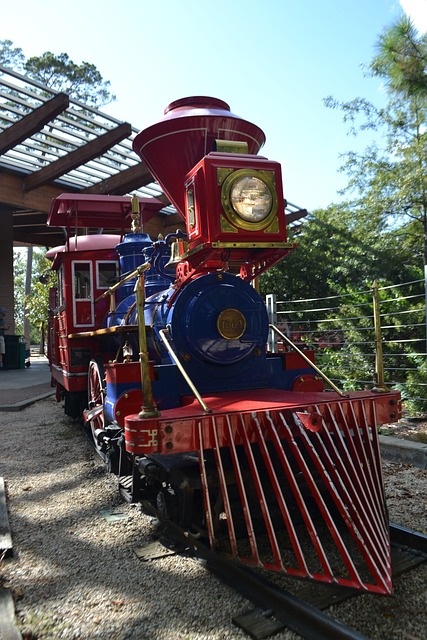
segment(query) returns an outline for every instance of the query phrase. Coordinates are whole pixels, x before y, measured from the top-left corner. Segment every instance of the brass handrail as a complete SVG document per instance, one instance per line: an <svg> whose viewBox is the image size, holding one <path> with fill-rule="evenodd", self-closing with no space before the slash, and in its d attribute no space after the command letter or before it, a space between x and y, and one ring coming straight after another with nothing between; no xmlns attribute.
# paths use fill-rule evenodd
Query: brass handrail
<svg viewBox="0 0 427 640"><path fill-rule="evenodd" d="M151 263L147 262L140 266L132 272L126 276L118 282L110 287L97 298L94 302L97 302L108 295L112 295L117 289L128 281L137 276L141 273L147 270L151 267Z"/></svg>
<svg viewBox="0 0 427 640"><path fill-rule="evenodd" d="M349 395L340 390L317 366L298 347L284 334L274 325L270 323L269 327L280 336L284 341L289 346L295 351L308 363L310 367L314 369L323 380L336 392L343 397L349 397Z"/></svg>
<svg viewBox="0 0 427 640"><path fill-rule="evenodd" d="M136 303L138 322L139 352L139 358L141 374L142 392L142 405L140 413L138 415L139 418L151 418L161 416L154 400L150 376L150 369L148 353L146 332L144 311L145 299L145 290L144 277L143 272L146 270L148 262L136 269L137 279L134 290L136 295Z"/></svg>
<svg viewBox="0 0 427 640"><path fill-rule="evenodd" d="M172 359L176 365L189 386L193 392L198 401L206 413L212 413L212 410L206 405L191 379L190 378L184 368L174 351L166 336L167 333L170 333L169 327L165 327L167 328L159 330L159 334L167 349Z"/></svg>

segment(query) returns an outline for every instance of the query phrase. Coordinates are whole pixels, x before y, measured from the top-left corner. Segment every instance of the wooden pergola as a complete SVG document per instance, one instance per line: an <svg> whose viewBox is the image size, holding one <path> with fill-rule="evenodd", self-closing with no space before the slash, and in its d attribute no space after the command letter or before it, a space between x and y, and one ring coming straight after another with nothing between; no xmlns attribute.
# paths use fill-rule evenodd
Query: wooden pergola
<svg viewBox="0 0 427 640"><path fill-rule="evenodd" d="M112 195L134 194L146 197L152 196L164 202L165 208L148 223L147 232L153 235L175 231L182 221L150 174L146 166L132 150L132 142L138 131L128 123L119 121L104 113L71 99L65 93L56 93L44 86L7 68L0 66L0 214L13 215L13 245L26 244L48 247L63 243L64 237L62 230L45 226L52 199L64 192Z"/></svg>

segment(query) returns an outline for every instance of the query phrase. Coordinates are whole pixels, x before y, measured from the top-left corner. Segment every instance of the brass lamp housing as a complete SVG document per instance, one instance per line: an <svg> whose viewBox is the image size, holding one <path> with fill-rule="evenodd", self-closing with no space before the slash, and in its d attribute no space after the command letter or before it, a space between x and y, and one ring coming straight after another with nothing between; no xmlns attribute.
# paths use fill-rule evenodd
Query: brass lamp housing
<svg viewBox="0 0 427 640"><path fill-rule="evenodd" d="M236 249L250 243L251 249L277 248L287 242L280 164L258 156L246 154L211 152L200 161L186 177L185 190L187 231L189 243L188 250L191 252L209 244L229 249L231 244ZM268 211L261 220L255 213L253 221L249 216L240 215L233 205L231 194L236 183L246 178L254 178L263 185ZM247 194L249 212L253 201L257 208L256 184L252 198L249 188ZM260 209L263 206L261 197Z"/></svg>

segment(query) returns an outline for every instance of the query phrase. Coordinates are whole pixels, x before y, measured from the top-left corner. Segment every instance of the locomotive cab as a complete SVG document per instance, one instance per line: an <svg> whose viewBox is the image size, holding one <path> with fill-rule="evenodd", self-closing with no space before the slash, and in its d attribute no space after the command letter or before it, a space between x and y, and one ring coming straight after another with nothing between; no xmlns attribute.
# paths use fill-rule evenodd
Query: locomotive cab
<svg viewBox="0 0 427 640"><path fill-rule="evenodd" d="M69 393L67 404L69 409L73 414L85 405L87 384L87 371L90 360L102 350L101 337L94 339L90 334L100 327L109 307L109 301L106 297L95 303L118 279L119 265L115 247L121 239L119 235L92 235L71 239L67 246L53 248L47 254L47 258L53 258L52 269L57 272L57 285L50 296L51 306L49 310L49 356L53 378L58 382L57 389L64 390ZM73 401L76 407L72 408Z"/></svg>
<svg viewBox="0 0 427 640"><path fill-rule="evenodd" d="M48 223L65 229L67 240L65 244L51 249L47 252L47 258L52 260L52 269L57 275L57 282L50 292L48 355L58 400L65 399L65 413L74 417L80 417L88 402L88 368L93 359L103 363L117 359L118 348L128 334L135 331L135 327L126 327L124 332L119 326L107 328L107 318L120 300L124 290L112 293L125 269L144 260L141 251L141 238L139 233L131 233L132 237L137 239L137 256L133 243L128 243L127 255L121 256L118 250L124 239L124 230L132 224L132 203L130 197L112 196L81 196L77 194L63 194L52 202ZM148 219L162 207L162 203L154 198L142 198L137 204L139 217L143 215ZM94 233L90 235L78 235L78 229L98 229L101 222L113 230L122 229L122 233ZM153 245L150 238L148 244Z"/></svg>

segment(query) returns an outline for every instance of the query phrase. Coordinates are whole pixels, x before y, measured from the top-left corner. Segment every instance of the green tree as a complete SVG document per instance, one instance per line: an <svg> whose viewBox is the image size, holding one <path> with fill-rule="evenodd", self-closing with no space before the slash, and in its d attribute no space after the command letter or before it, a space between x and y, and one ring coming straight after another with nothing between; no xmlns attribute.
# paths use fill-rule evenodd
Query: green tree
<svg viewBox="0 0 427 640"><path fill-rule="evenodd" d="M349 122L351 132L372 131L373 142L362 152L348 152L342 170L348 175L348 184L343 193L352 196L352 209L368 211L370 216L381 221L384 227L393 228L397 233L412 234L414 243L418 244L417 256L421 256L422 264L427 264L427 35L418 36L410 22L404 18L387 28L378 40L378 52L369 66L371 75L383 78L389 92L386 106L378 107L362 98L357 98L349 102L340 102L330 97L326 99L326 106L342 109L345 122Z"/></svg>
<svg viewBox="0 0 427 640"><path fill-rule="evenodd" d="M40 82L46 86L58 92L63 92L91 107L99 108L115 100L115 96L110 93L110 82L104 80L95 65L83 61L80 65L73 62L66 53L56 55L48 51L37 57L31 57L24 63L24 72L30 77Z"/></svg>
<svg viewBox="0 0 427 640"><path fill-rule="evenodd" d="M395 230L390 230L380 217L371 215L365 208L358 209L350 203L332 205L327 209L314 211L304 221L299 234L293 239L298 246L277 265L261 276L261 290L262 294L274 292L283 300L319 298L343 293L350 289L355 291L370 288L374 279L391 284L413 280L422 277L421 262L418 268L414 266L413 255L413 246L414 238L412 234L402 235Z"/></svg>
<svg viewBox="0 0 427 640"><path fill-rule="evenodd" d="M54 91L67 93L71 97L82 102L88 106L96 108L100 108L116 99L115 95L110 92L110 82L105 80L95 65L85 62L78 64L72 61L65 52L57 55L49 51L45 52L39 56L34 56L26 59L21 48L13 46L13 42L9 40L0 40L0 64L14 69L43 84Z"/></svg>
<svg viewBox="0 0 427 640"><path fill-rule="evenodd" d="M16 334L24 334L24 316L28 317L30 324L30 340L31 344L38 344L40 341L41 333L47 321L49 290L49 284L40 282L40 277L50 272L50 263L45 257L45 250L36 248L33 253L32 273L31 284L31 294L25 295L26 265L26 255L19 251L14 251L14 282L15 304L15 330Z"/></svg>
<svg viewBox="0 0 427 640"><path fill-rule="evenodd" d="M51 264L45 257L46 250L36 249L33 254L33 267L31 287L31 293L25 298L26 314L29 319L31 329L30 334L30 341L36 343L40 342L41 336L44 336L47 323L47 318L49 302L49 285L47 281L51 272ZM41 277L48 275L47 279Z"/></svg>
<svg viewBox="0 0 427 640"><path fill-rule="evenodd" d="M21 48L17 48L13 47L13 42L7 39L0 42L0 64L4 66L12 68L17 71L21 71L23 69L23 65L25 61L25 57L23 53Z"/></svg>
<svg viewBox="0 0 427 640"><path fill-rule="evenodd" d="M427 382L424 349L425 341L423 315L425 308L422 290L423 268L427 261L427 37L418 35L409 21L405 20L389 26L379 38L377 51L369 68L370 74L383 80L388 90L384 105L375 105L361 97L344 103L330 97L325 100L327 107L339 108L352 134L364 133L371 142L363 151L346 153L341 170L347 174L347 186L343 191L346 201L312 213L305 219L295 240L299 247L261 278L261 292L275 292L282 301L303 300L300 304L284 304L282 308L290 331L305 331L303 342L316 346L318 363L343 389L373 381L374 367L373 349L367 353L367 344L373 344L372 312L371 287L375 279L382 288L381 294L383 337L387 344L387 377L393 369L393 382L402 385L403 392L412 396L411 410L425 410L427 403L423 398ZM336 340L321 350L332 330L336 332ZM399 287L392 286L407 283L403 297ZM312 299L342 296L318 301Z"/></svg>
<svg viewBox="0 0 427 640"><path fill-rule="evenodd" d="M427 34L419 35L410 19L405 16L386 29L377 42L378 52L371 63L370 68L373 75L385 79L390 93L402 95L408 98L418 98L425 103L427 99Z"/></svg>

